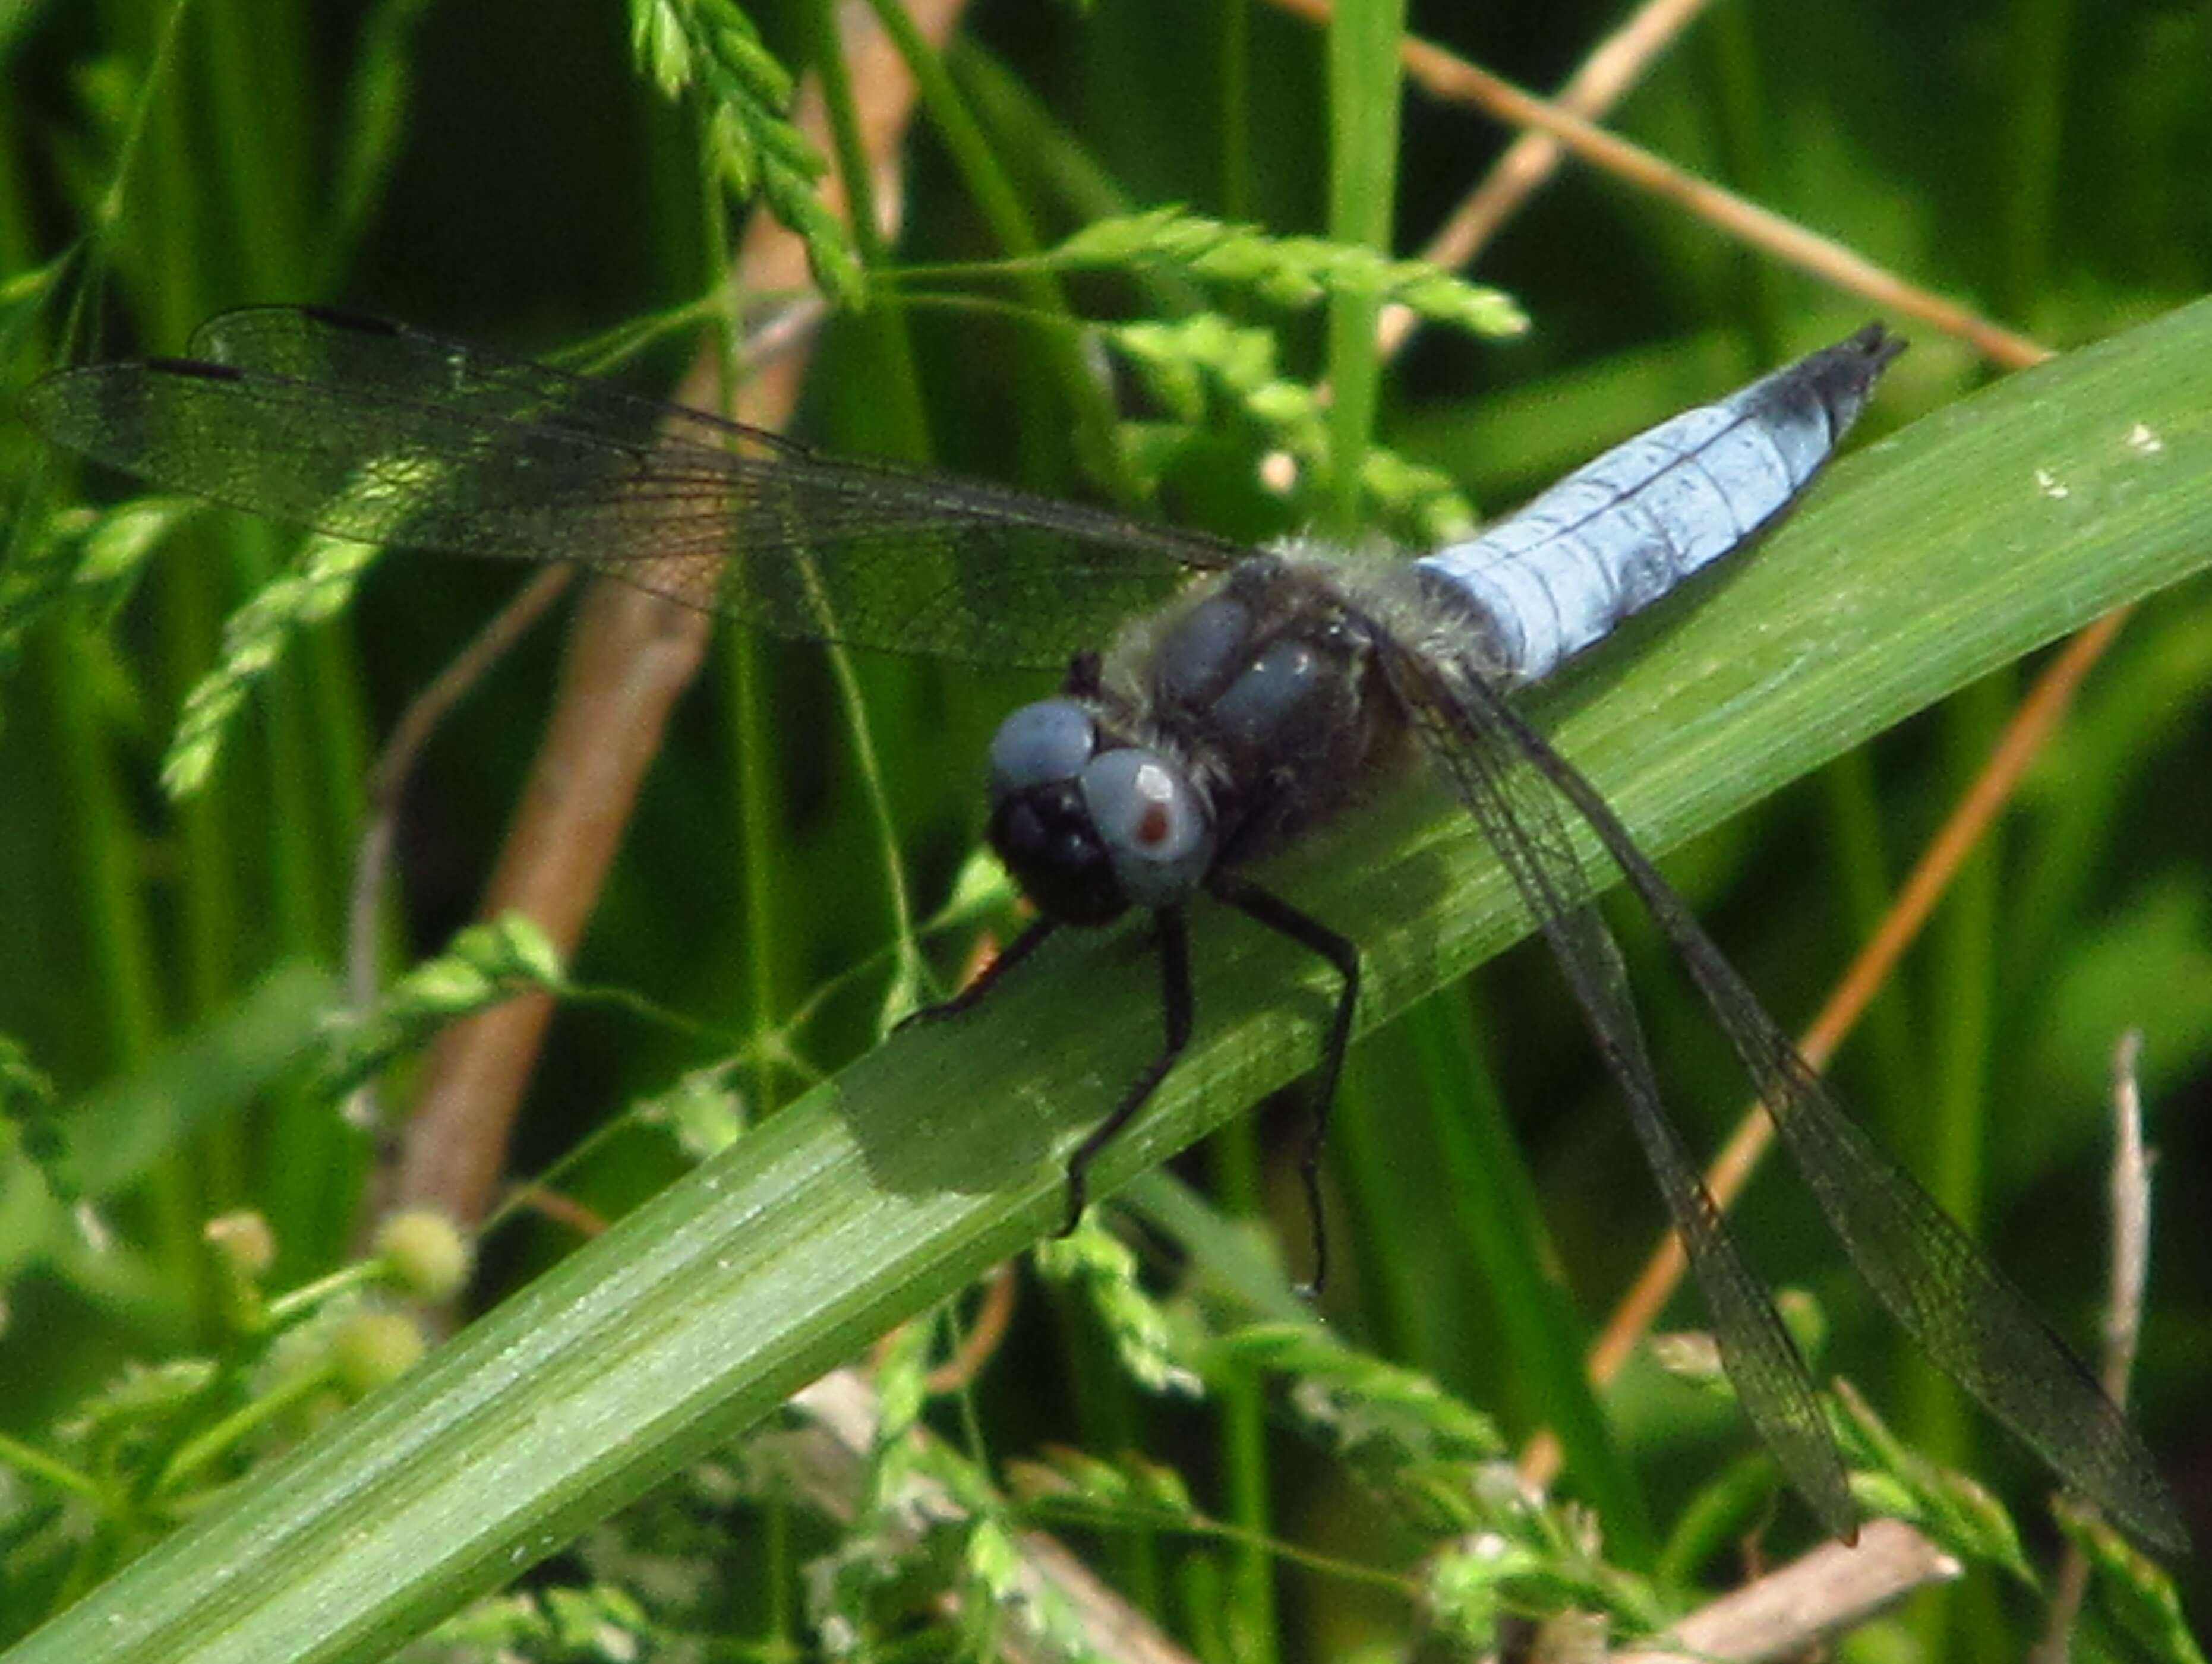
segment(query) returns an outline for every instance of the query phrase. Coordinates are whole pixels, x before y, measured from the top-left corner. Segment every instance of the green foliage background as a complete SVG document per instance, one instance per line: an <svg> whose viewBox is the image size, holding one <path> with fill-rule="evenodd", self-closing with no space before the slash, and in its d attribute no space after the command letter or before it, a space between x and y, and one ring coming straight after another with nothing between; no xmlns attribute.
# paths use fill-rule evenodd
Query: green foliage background
<svg viewBox="0 0 2212 1664"><path fill-rule="evenodd" d="M119 1246L102 1254L43 1236L11 1153L0 1432L36 1444L129 1361L208 1348L224 1333L220 1283L198 1242L213 1214L250 1206L270 1221L278 1282L329 1270L349 1251L369 1153L289 1067L333 994L362 779L380 735L504 593L511 574L462 562L392 558L295 653L235 736L206 793L178 806L155 774L185 692L216 660L222 616L277 568L290 534L229 519L196 521L139 574L63 601L9 591L0 669L0 1039L55 1082L63 1114L130 1130L100 1199ZM696 301L723 274L728 211L703 179L702 124L634 69L623 17L608 6L27 6L0 24L0 340L9 386L55 362L177 349L191 325L227 307L331 300L525 351L542 352ZM2159 596L2130 627L1838 1071L1848 1097L2069 1333L2087 1344L2102 1284L2102 1171L2107 1057L2130 1024L2148 1035L2143 1085L2164 1157L2139 1419L2202 1530L2212 1458L2212 1268L2203 1108L2212 1048L2211 637L2202 582ZM2212 239L2212 10L2148 3L1719 7L1656 66L1615 123L1643 143L2057 347L2167 313L2208 287ZM1347 1337L1427 1371L1520 1437L1559 1413L1552 1370L1633 1271L1659 1223L1649 1185L1558 981L1528 946L1419 1007L1356 1053L1340 1109L1333 1180L1340 1273L1328 1310ZM1409 252L1502 145L1480 116L1407 96L1400 143L1331 195L1323 38L1304 21L1240 1L978 8L946 65L995 184L1047 241L1101 215L1176 202L1277 231L1352 234L1368 218ZM1474 274L1516 296L1533 327L1505 345L1431 337L1382 377L1379 434L1446 470L1486 511L1676 407L1844 330L1869 309L1799 274L1784 273L1668 206L1571 166L1504 234ZM894 929L869 783L820 654L732 643L758 671L763 721L749 722L733 672L708 674L672 734L578 966L584 979L746 1032L872 963ZM1674 853L1668 863L1785 1022L1802 1017L1878 915L2026 682L2002 672ZM802 431L832 446L1082 495L1113 489L1084 471L1066 340L1000 309L882 310L829 328ZM1055 1441L1182 1463L1215 1513L1285 1537L1329 1541L1340 1482L1249 1405L1165 1415L1099 1362L1101 1342L1073 1305L1036 1297L972 1401L990 1448ZM403 902L389 921L394 966L440 947L471 913L536 735L556 646L526 646L441 732L410 794ZM1014 676L863 663L864 700L908 877L933 913L979 830L974 762L1007 705L1035 689ZM2044 1480L1906 1358L1793 1187L1764 1182L1742 1227L1760 1264L1813 1292L1832 1328L1825 1359L1865 1388L1909 1438L1984 1478L2025 1513ZM1366 1600L1338 1582L1121 1544L1117 1570L1214 1655L1326 1656L1372 1632ZM537 1172L704 1054L686 1035L598 1005L565 1011L515 1165ZM1611 1495L1607 1529L1646 1552L1749 1441L1644 1366L1607 1396L1632 1492ZM971 157L925 119L908 148L902 264L988 259L1009 252ZM1555 83L1613 19L1577 5L1415 9L1410 26L1522 83ZM1266 1206L1301 1265L1294 1116L1261 1114L1224 1134L1181 1171L1236 1210ZM1694 1137L1710 1141L1739 1090L1715 1038L1663 974L1640 979L1664 1076ZM2030 1602L1985 1578L1909 1619L1931 1656L2011 1655L2036 1622ZM1255 494L1221 487L1254 436L1233 423L1168 472L1167 511L1257 537L1281 529ZM18 426L0 434L17 572L78 480ZM619 1137L563 1176L617 1215L659 1189L683 1163L663 1140ZM1869 429L1931 410L1982 373L1960 349L1925 333L1886 386ZM842 1065L873 1040L884 982L856 977L794 1038L813 1065ZM516 1222L489 1244L487 1303L574 1246L553 1226ZM1540 1221L1563 1284L1518 1283L1480 1246L1485 1223ZM15 1583L0 1625L13 1637L112 1568L80 1560L61 1583ZM1086 315L1125 318L1163 304L1163 286L1094 276L1069 284ZM803 67L821 20L807 6L757 10L767 45ZM1339 351L1316 315L1285 327L1283 362L1316 379ZM775 1575L731 1594L736 1633L781 1610ZM763 1070L744 1076L756 1098L796 1084Z"/></svg>

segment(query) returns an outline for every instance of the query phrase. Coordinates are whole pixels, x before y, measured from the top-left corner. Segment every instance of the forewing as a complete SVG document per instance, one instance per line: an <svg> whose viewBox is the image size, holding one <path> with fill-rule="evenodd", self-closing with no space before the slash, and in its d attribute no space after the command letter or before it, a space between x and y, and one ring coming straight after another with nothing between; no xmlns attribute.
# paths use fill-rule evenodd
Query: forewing
<svg viewBox="0 0 2212 1664"><path fill-rule="evenodd" d="M1746 1414L1785 1474L1832 1534L1849 1539L1857 1524L1843 1467L1804 1363L1761 1282L1750 1269L1662 1101L1617 944L1593 903L1593 890L1547 785L1551 762L1566 767L1525 725L1508 730L1493 719L1504 701L1486 685L1399 652L1385 659L1391 681L1446 775L1505 868L1547 941L1585 1015L1601 1053L1627 1101L1632 1125L1711 1314L1722 1360ZM1527 744L1549 761L1540 769Z"/></svg>
<svg viewBox="0 0 2212 1664"><path fill-rule="evenodd" d="M25 397L26 416L55 440L154 483L349 538L472 556L579 564L785 637L1056 669L1198 571L1225 568L1243 552L1236 545L1041 496L898 467L828 458L754 428L625 393L602 382L386 324L317 308L255 308L217 317L193 335L191 358L94 366L48 376Z"/></svg>
<svg viewBox="0 0 2212 1664"><path fill-rule="evenodd" d="M1591 826L1684 963L1753 1081L1804 1179L1855 1265L1893 1316L1930 1358L2076 1490L2149 1545L2185 1552L2189 1539L2178 1507L2152 1456L2090 1372L2020 1291L1927 1192L1848 1116L1629 835L1600 794L1503 700L1490 695L1481 715L1520 750Z"/></svg>

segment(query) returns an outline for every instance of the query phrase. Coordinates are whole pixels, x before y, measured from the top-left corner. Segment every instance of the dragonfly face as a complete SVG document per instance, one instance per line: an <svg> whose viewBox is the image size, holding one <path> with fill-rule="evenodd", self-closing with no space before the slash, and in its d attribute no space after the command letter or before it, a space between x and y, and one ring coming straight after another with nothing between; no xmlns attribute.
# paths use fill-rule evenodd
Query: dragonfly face
<svg viewBox="0 0 2212 1664"><path fill-rule="evenodd" d="M1104 664L1080 659L1060 697L1022 708L1003 725L992 750L990 840L1046 917L1073 926L1104 923L1131 907L1177 907L1221 867L1254 861L1367 792L1405 751L1405 717L1380 681L1376 642L1386 627L1360 604L1351 573L1334 563L1274 554L1250 557L1164 616L1140 622Z"/></svg>
<svg viewBox="0 0 2212 1664"><path fill-rule="evenodd" d="M1194 1014L1185 912L1200 891L1323 956L1341 982L1316 1084L1325 1111L1351 1028L1360 976L1358 945L1249 878L1249 865L1358 800L1410 755L1442 772L1509 873L1589 1018L1701 1285L1737 1396L1784 1471L1832 1531L1849 1533L1856 1514L1808 1374L1663 1109L1617 949L1599 916L1565 815L1579 816L1677 950L1747 1071L1841 1243L1887 1307L1929 1356L2075 1486L2151 1544L2181 1549L2186 1532L2153 1461L2081 1364L1956 1224L1843 1113L1588 781L1528 726L1508 697L1782 513L1849 427L1899 343L1875 326L1610 451L1481 536L1405 565L1373 568L1298 551L1267 553L998 487L822 456L771 434L399 327L314 308L227 313L195 333L188 359L94 366L49 377L26 397L26 415L53 439L143 478L345 537L470 555L576 562L780 635L988 662L1072 667L1061 695L1009 717L989 754L990 838L1044 916L943 1014L970 1007L1052 931L1150 909L1158 940L1166 1034L1158 1053L1067 1163L1071 1214L1092 1160L1140 1108L1189 1040Z"/></svg>

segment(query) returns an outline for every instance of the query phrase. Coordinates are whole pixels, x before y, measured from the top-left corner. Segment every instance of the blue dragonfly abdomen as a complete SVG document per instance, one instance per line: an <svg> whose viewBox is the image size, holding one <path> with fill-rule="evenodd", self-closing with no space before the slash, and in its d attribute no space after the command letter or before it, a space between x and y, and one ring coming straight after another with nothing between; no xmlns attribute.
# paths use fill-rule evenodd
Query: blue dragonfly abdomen
<svg viewBox="0 0 2212 1664"><path fill-rule="evenodd" d="M1457 592L1487 622L1498 678L1515 685L1534 682L1762 529L1796 496L1855 420L1880 372L1902 347L1898 339L1874 326L1750 384L1723 400L1686 411L1627 440L1559 481L1517 513L1469 540L1437 550L1414 563L1419 570Z"/></svg>

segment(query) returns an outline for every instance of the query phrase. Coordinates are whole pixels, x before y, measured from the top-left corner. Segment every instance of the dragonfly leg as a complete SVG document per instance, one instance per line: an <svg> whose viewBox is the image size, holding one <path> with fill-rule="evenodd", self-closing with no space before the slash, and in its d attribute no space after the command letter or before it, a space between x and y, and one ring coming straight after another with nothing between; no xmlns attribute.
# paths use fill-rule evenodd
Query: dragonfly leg
<svg viewBox="0 0 2212 1664"><path fill-rule="evenodd" d="M1230 873L1217 871L1207 885L1215 897L1326 959L1339 973L1341 985L1316 1077L1311 1120L1300 1168L1314 1239L1315 1269L1306 1291L1317 1294L1325 1284L1328 1267L1327 1240L1321 1190L1321 1165L1330 1114L1358 1002L1361 970L1358 944L1255 884Z"/></svg>
<svg viewBox="0 0 2212 1664"><path fill-rule="evenodd" d="M948 999L918 1008L899 1021L898 1028L957 1017L977 1005L1007 972L1030 956L1058 927L1057 920L1042 917L1028 926L963 988Z"/></svg>
<svg viewBox="0 0 2212 1664"><path fill-rule="evenodd" d="M1114 1110L1079 1145L1069 1158L1066 1169L1067 1212L1059 1236L1073 1232L1085 1205L1087 1170L1097 1156L1131 1120L1158 1086L1187 1046L1193 1027L1194 1004L1186 920L1179 905L1155 909L1161 968L1165 1038L1162 1050L1133 1083Z"/></svg>

